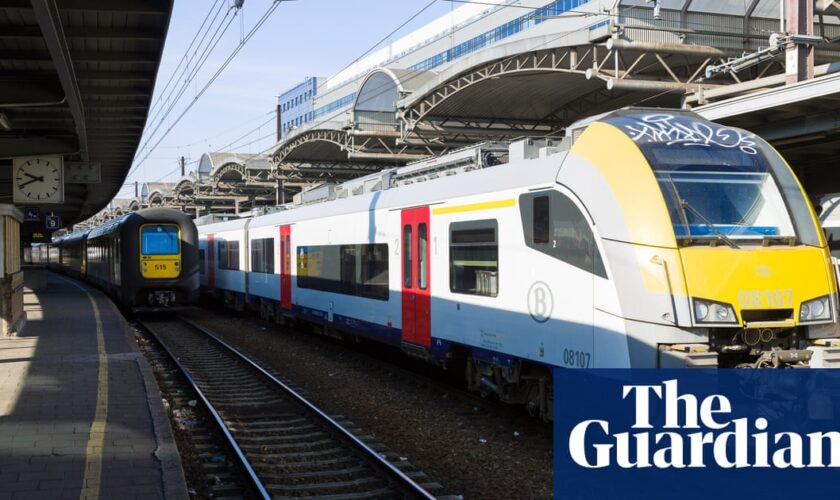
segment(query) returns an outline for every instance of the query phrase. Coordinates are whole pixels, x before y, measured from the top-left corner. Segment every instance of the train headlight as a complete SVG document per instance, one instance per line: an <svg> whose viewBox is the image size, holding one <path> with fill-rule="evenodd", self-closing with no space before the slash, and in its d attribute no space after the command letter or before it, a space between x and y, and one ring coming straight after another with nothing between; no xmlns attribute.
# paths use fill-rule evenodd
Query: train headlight
<svg viewBox="0 0 840 500"><path fill-rule="evenodd" d="M803 302L800 308L800 322L806 322L826 320L831 320L831 312L829 300L829 296L824 296L818 298Z"/></svg>
<svg viewBox="0 0 840 500"><path fill-rule="evenodd" d="M738 324L738 319L732 306L728 304L701 299L693 298L694 310L694 318L697 323L724 324Z"/></svg>

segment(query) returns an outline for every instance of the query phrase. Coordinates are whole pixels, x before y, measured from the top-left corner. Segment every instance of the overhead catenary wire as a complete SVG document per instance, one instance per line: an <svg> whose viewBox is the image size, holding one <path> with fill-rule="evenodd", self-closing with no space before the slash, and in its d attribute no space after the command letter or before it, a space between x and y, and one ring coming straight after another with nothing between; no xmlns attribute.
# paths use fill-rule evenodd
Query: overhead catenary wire
<svg viewBox="0 0 840 500"><path fill-rule="evenodd" d="M283 0L273 0L273 2L262 16L246 35L239 43L213 75L197 93L193 98L157 140L148 149L146 155L136 163L130 171L127 177L136 171L156 148L168 135L171 131L209 88L245 46L254 35L264 24L276 10L279 5ZM174 107L174 103L170 107L166 114L159 122L155 130L157 130ZM225 27L225 31L232 21L236 16L235 12L234 15ZM147 143L152 139L150 138L145 142Z"/></svg>
<svg viewBox="0 0 840 500"><path fill-rule="evenodd" d="M144 133L144 140L138 149L135 159L142 153L153 139L160 128L164 123L189 87L193 80L209 58L213 51L229 28L236 16L236 12L228 21L227 24L220 24L216 29L210 42L204 48L198 62L184 81L179 89L177 94L171 101L169 105L154 125L147 126L146 130L152 129L150 132ZM230 12L229 10L222 22L229 17ZM140 165L134 165L135 170Z"/></svg>
<svg viewBox="0 0 840 500"><path fill-rule="evenodd" d="M327 79L322 85L333 79L344 70L350 67L370 53L378 47L384 42L406 26L439 1L433 0L426 4L420 9L399 25L384 36L350 63ZM415 75L423 74L423 70L414 70L406 75L405 81L408 81ZM342 114L346 111L342 109L332 115L321 121L327 121ZM237 142L241 137L235 140L231 143L218 149L223 150ZM257 154L264 154L272 149L273 144ZM130 176L136 169L146 158L143 158L132 170L129 174ZM454 32L460 31L465 26L459 26ZM256 129L248 132L253 133ZM500 6L501 9L507 6ZM268 138L265 136L260 139ZM252 141L250 144L258 141Z"/></svg>
<svg viewBox="0 0 840 500"><path fill-rule="evenodd" d="M160 97L154 101L150 107L149 112L150 115L161 103L166 100L162 97L166 92L180 69L182 64L189 61L188 56L199 35L202 31L211 15L216 7L222 0L215 0L213 5L210 8L202 23L184 53L182 57L178 59L178 64L172 72L163 88L159 94ZM215 20L222 7L219 7L211 25L215 23ZM202 37L203 42L204 37Z"/></svg>
<svg viewBox="0 0 840 500"><path fill-rule="evenodd" d="M545 41L528 50L533 51L577 33L584 32L600 22L603 19L597 19L578 28L561 33L557 36ZM420 69L415 69L407 72L401 75L400 83L404 85L421 76L428 70ZM347 108L340 108L335 112L324 117L313 124L323 123L328 122L346 113ZM367 100L372 100L386 93L388 89L384 88L376 92L372 93ZM498 63L503 64L509 61L513 61L518 55L514 54L500 60ZM611 15L607 13L588 13L600 18ZM273 145L259 154L263 154L271 149L276 145ZM501 5L500 10L512 6L510 5ZM535 7L529 10L536 11L543 7ZM466 26L460 26L455 32L459 31ZM631 6L630 10L636 6ZM579 17L577 16L567 16L570 17Z"/></svg>
<svg viewBox="0 0 840 500"><path fill-rule="evenodd" d="M558 40L588 29L599 21L596 21L592 23L567 32L564 32L553 38L544 42L535 48L540 48L541 46L546 45ZM407 82L421 75L425 71L421 70L415 70L404 75L403 82ZM318 121L321 122L326 122L347 112L342 108L336 112ZM643 102L660 96L672 91L666 91L653 96L647 96L640 102ZM275 144L271 145L257 154L264 154L274 148ZM594 16L602 17L609 14L603 13L596 13L588 12L587 14ZM366 53L356 59L356 62L363 57L377 46L378 44L366 51ZM248 143L248 145L268 137L272 134L261 137ZM393 31L385 39L391 36L408 22L404 22L400 27ZM250 131L241 137L246 137L261 127L258 127ZM236 143L240 138L220 149L224 149L227 147ZM535 11L543 7L529 8ZM432 4L427 4L423 10L427 9ZM418 13L411 17L415 19ZM509 6L499 6L503 8ZM352 63L344 68L349 67ZM515 6L519 8L523 6ZM380 93L384 93L383 89ZM574 16L566 16L569 17L576 17ZM512 58L516 56L509 56Z"/></svg>
<svg viewBox="0 0 840 500"><path fill-rule="evenodd" d="M379 40L372 46L341 69L325 80L321 85L325 85L331 81L344 71L351 67L374 50L404 27L410 23L433 5L439 1L437 0L432 0L408 19Z"/></svg>

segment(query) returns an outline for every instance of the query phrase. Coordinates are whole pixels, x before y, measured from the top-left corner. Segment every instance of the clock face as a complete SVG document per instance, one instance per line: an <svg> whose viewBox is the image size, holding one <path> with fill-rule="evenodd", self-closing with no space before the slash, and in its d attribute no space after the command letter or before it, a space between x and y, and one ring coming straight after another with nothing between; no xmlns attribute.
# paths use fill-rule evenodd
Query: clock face
<svg viewBox="0 0 840 500"><path fill-rule="evenodd" d="M32 202L54 202L60 202L62 197L62 167L55 158L30 158L16 164L13 181L19 198Z"/></svg>

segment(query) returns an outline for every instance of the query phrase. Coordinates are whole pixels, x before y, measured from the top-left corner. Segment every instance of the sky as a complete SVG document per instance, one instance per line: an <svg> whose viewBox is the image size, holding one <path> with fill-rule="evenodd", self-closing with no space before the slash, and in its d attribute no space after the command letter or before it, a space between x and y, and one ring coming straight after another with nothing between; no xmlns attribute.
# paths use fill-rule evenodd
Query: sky
<svg viewBox="0 0 840 500"><path fill-rule="evenodd" d="M118 197L133 197L135 182L175 182L180 176L179 158L183 155L187 160L187 172L195 169L202 153L219 150L238 139L228 150L260 153L274 144L276 124L273 118L278 94L301 82L308 76L331 76L363 54L399 26L429 4L431 0L284 0L206 91L154 149L150 149L208 81L270 6L272 0L245 0L235 19L179 101L153 137L149 137L150 130L156 126L164 112L152 119L157 112L155 101L160 97L215 0L176 0L157 80L150 118L140 146L148 141L148 147L138 152L130 174ZM443 0L439 0L389 39L396 39L461 5ZM232 5L235 0L217 0Z"/></svg>

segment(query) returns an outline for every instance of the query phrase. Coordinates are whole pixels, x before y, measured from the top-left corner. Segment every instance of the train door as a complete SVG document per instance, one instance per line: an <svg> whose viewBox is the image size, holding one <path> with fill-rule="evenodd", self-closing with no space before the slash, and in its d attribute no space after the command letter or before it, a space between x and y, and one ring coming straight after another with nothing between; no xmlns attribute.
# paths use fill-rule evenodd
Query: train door
<svg viewBox="0 0 840 500"><path fill-rule="evenodd" d="M431 301L430 290L429 247L430 223L428 207L421 207L401 211L402 283L402 341L427 347L431 346L430 315Z"/></svg>
<svg viewBox="0 0 840 500"><path fill-rule="evenodd" d="M280 292L281 308L287 310L291 310L292 306L291 297L291 292L292 288L291 283L292 279L291 266L291 248L290 239L291 225L280 226L279 244L280 254Z"/></svg>
<svg viewBox="0 0 840 500"><path fill-rule="evenodd" d="M208 291L213 291L215 288L215 268L216 264L215 253L215 241L214 234L208 234L207 239L206 257L207 275L207 285Z"/></svg>

